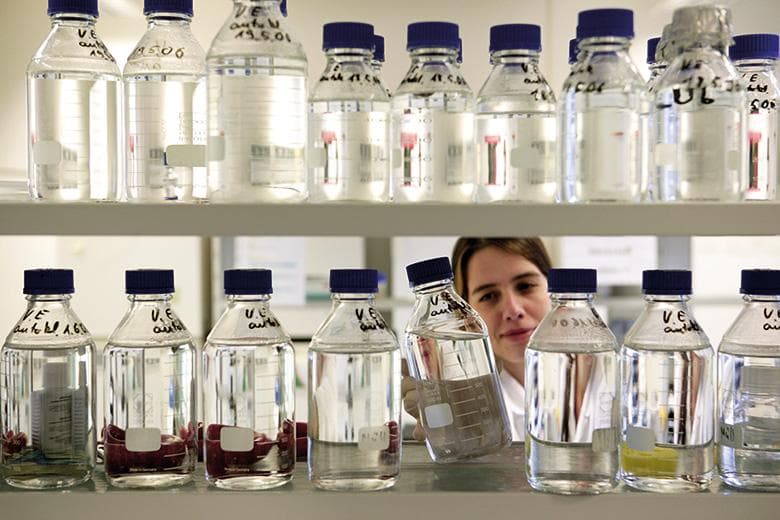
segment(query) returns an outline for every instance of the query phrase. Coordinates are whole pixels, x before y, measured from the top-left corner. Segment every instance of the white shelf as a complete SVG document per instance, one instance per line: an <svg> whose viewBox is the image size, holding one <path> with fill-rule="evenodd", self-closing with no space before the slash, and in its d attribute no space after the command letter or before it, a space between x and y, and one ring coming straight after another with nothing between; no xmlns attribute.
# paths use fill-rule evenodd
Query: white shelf
<svg viewBox="0 0 780 520"><path fill-rule="evenodd" d="M85 203L61 204L22 202L0 203L0 235L118 235L201 236L360 236L375 237L412 236L505 236L638 235L685 236L780 235L780 203L607 204L568 205L470 205L418 204L414 205L320 204L273 205L265 204L153 204Z"/></svg>

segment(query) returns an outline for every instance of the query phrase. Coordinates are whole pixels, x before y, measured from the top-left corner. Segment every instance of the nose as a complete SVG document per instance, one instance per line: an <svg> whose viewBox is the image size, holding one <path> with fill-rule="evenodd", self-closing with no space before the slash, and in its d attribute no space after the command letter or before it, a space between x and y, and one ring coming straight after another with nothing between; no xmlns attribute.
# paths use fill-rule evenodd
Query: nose
<svg viewBox="0 0 780 520"><path fill-rule="evenodd" d="M526 312L524 308L523 301L519 296L511 293L509 293L504 302L503 311L503 318L506 320L510 320L519 319L525 316Z"/></svg>

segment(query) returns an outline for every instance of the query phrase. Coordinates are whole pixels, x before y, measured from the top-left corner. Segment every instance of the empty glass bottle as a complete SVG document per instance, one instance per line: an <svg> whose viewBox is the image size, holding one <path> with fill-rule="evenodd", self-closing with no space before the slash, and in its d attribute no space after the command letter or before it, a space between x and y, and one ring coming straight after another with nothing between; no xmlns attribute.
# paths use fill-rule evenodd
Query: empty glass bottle
<svg viewBox="0 0 780 520"><path fill-rule="evenodd" d="M474 96L457 65L459 30L456 24L441 22L421 22L410 24L407 31L407 46L412 62L410 68L391 100L394 115L393 138L393 199L398 202L434 201L464 203L471 202L475 186L474 161Z"/></svg>
<svg viewBox="0 0 780 520"><path fill-rule="evenodd" d="M778 170L778 152L778 134L780 134L780 116L778 112L780 105L780 84L775 73L775 68L780 56L780 37L776 34L748 34L735 37L734 44L730 49L730 56L747 89L748 154L746 200L774 200L777 192Z"/></svg>
<svg viewBox="0 0 780 520"><path fill-rule="evenodd" d="M94 389L95 385L94 363L95 345L89 332L71 308L70 300L74 292L73 271L64 269L37 269L24 271L24 293L28 302L26 311L7 337L0 354L0 471L6 483L14 487L30 489L47 489L74 486L90 479L95 465Z"/></svg>
<svg viewBox="0 0 780 520"><path fill-rule="evenodd" d="M413 311L405 330L405 356L418 393L419 419L426 436L426 444L433 461L448 462L480 456L498 451L511 442L511 433L487 328L483 320L456 292L453 285L453 275L448 257L441 257L408 265L406 269L408 278L416 299Z"/></svg>
<svg viewBox="0 0 780 520"><path fill-rule="evenodd" d="M280 9L280 0L233 0L233 11L213 41L207 57L209 113L208 118L208 170L210 199L217 202L232 201L295 202L306 198L307 84L307 62L302 45L292 36Z"/></svg>
<svg viewBox="0 0 780 520"><path fill-rule="evenodd" d="M106 476L110 484L119 487L163 487L183 484L191 480L197 458L196 371L196 348L192 337L170 305L174 290L173 270L126 270L125 279L130 308L110 337L104 351L104 460Z"/></svg>
<svg viewBox="0 0 780 520"><path fill-rule="evenodd" d="M719 450L720 476L724 482L734 487L759 490L780 490L780 270L742 270L741 292L745 303L742 310L722 339L718 352Z"/></svg>
<svg viewBox="0 0 780 520"><path fill-rule="evenodd" d="M28 161L29 190L31 198L58 201L110 201L120 197L121 162L120 141L121 73L113 57L96 32L95 23L98 17L98 0L49 0L48 13L51 18L52 29L27 67Z"/></svg>
<svg viewBox="0 0 780 520"><path fill-rule="evenodd" d="M373 28L371 24L342 22L326 24L323 28L323 47L327 56L327 64L310 97L309 112L309 189L311 202L347 201L386 202L389 196L390 158L390 130L391 118L389 97L371 66L372 50L375 46Z"/></svg>
<svg viewBox="0 0 780 520"><path fill-rule="evenodd" d="M622 381L621 432L621 477L628 486L642 490L664 492L695 491L707 489L713 473L714 407L713 360L714 352L707 337L693 317L687 305L691 292L691 271L650 270L644 271L642 285L646 303L645 308L627 334L621 351Z"/></svg>
<svg viewBox="0 0 780 520"><path fill-rule="evenodd" d="M210 333L203 350L202 379L203 383L204 441L207 480L218 487L228 489L267 489L285 484L292 479L295 461L295 385L294 352L291 340L269 307L272 290L272 272L264 269L237 269L224 272L224 288L229 304Z"/></svg>
<svg viewBox="0 0 780 520"><path fill-rule="evenodd" d="M510 24L490 27L490 58L493 69L477 97L476 108L477 141L476 146L478 183L476 197L477 202L525 201L554 203L557 185L555 172L556 136L555 96L538 67L541 48L541 29L538 25Z"/></svg>
<svg viewBox="0 0 780 520"><path fill-rule="evenodd" d="M629 55L628 51L634 32L632 11L624 9L594 9L580 12L578 17L577 38L579 42L580 56L565 82L559 105L559 156L562 167L562 188L561 199L566 202L637 201L640 194L641 157L640 113L647 96L645 83Z"/></svg>
<svg viewBox="0 0 780 520"><path fill-rule="evenodd" d="M332 490L378 490L393 487L399 475L401 455L400 421L401 417L401 379L400 350L395 336L374 306L378 275L375 269L338 269L330 272L330 287L333 301L330 313L314 334L309 349L308 367L309 379L308 467L310 480L316 487Z"/></svg>
<svg viewBox="0 0 780 520"><path fill-rule="evenodd" d="M696 200L733 201L741 198L745 183L747 156L745 152L746 133L746 94L735 69L726 55L727 47L731 40L731 15L728 9L710 4L675 9L671 26L664 36L671 44L668 54L668 68L654 86L654 162L660 188L659 199L663 201L689 201Z"/></svg>
<svg viewBox="0 0 780 520"><path fill-rule="evenodd" d="M548 284L553 305L532 336L525 353L526 409L526 449L527 457L526 472L530 485L538 490L566 494L599 493L608 491L618 483L618 446L619 362L617 341L593 306L593 297L597 287L597 273L591 269L552 269L548 274Z"/></svg>
<svg viewBox="0 0 780 520"><path fill-rule="evenodd" d="M145 0L144 9L148 24L147 31L130 55L124 69L125 100L127 200L131 201L154 202L170 200L186 201L207 196L206 169L206 73L205 54L191 30L190 25L193 14L192 0Z"/></svg>

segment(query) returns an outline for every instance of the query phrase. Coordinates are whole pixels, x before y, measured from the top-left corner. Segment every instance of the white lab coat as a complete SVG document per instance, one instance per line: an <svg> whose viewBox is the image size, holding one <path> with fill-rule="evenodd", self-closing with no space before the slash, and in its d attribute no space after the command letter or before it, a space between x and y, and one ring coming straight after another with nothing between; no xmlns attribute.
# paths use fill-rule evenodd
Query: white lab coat
<svg viewBox="0 0 780 520"><path fill-rule="evenodd" d="M502 370L499 375L499 380L507 413L509 419L512 435L513 442L524 442L525 436L525 392L524 388L509 372Z"/></svg>

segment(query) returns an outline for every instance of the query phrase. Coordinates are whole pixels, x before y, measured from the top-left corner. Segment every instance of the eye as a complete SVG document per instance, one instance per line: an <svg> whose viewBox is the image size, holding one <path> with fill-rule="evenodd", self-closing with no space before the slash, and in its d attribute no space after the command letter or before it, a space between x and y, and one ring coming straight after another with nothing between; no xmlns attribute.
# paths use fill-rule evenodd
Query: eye
<svg viewBox="0 0 780 520"><path fill-rule="evenodd" d="M537 285L537 284L525 282L522 282L517 284L516 288L519 292L524 293L529 292L534 289Z"/></svg>
<svg viewBox="0 0 780 520"><path fill-rule="evenodd" d="M495 292L490 291L490 292L483 293L479 298L478 301L481 302L486 302L493 301L495 298Z"/></svg>

